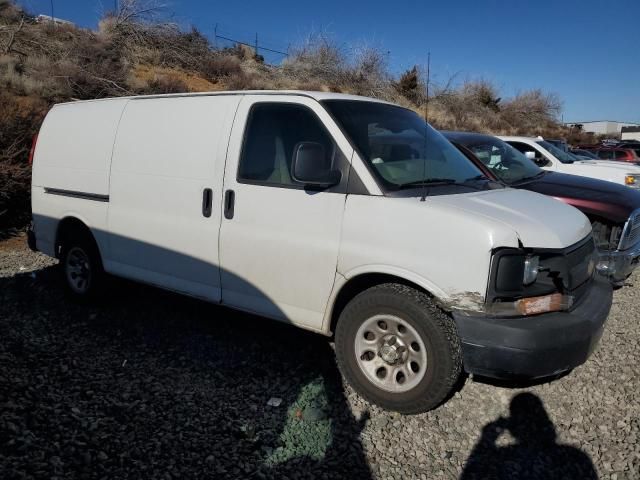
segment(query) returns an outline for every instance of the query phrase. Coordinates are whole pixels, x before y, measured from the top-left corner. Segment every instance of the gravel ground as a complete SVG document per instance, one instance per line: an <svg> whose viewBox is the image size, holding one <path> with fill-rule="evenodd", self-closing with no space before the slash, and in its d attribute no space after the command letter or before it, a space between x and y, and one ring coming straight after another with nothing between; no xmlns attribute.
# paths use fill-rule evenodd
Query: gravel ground
<svg viewBox="0 0 640 480"><path fill-rule="evenodd" d="M114 283L109 303L80 306L65 300L53 261L26 249L24 237L0 241L0 478L107 478L353 478L598 478L623 479L640 478L640 383L638 373L640 336L638 274L617 294L600 347L586 364L554 382L520 389L468 380L449 402L427 414L404 417L369 405L343 383L335 365L331 344L321 336L147 287L120 281Z"/></svg>

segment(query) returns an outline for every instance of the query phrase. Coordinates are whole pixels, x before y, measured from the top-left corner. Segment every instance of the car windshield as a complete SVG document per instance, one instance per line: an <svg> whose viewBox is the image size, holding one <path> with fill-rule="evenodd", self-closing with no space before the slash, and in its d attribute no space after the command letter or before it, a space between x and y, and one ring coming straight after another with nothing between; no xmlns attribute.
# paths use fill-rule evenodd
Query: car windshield
<svg viewBox="0 0 640 480"><path fill-rule="evenodd" d="M461 185L486 180L480 169L476 166L438 132L431 127L415 112L401 107L375 102L339 100L328 100L322 102L348 137L360 155L387 190L399 190L405 188L419 187L423 184L436 185Z"/></svg>
<svg viewBox="0 0 640 480"><path fill-rule="evenodd" d="M552 144L543 140L535 142L544 148L557 158L560 162L565 163L572 163L576 161L580 161L580 159L568 152L563 151Z"/></svg>
<svg viewBox="0 0 640 480"><path fill-rule="evenodd" d="M520 152L510 145L500 139L493 137L480 137L460 140L456 139L454 140L468 148L486 167L490 169L495 176L507 184L513 184L539 175L544 171L528 159Z"/></svg>
<svg viewBox="0 0 640 480"><path fill-rule="evenodd" d="M576 156L582 160L585 160L598 159L597 155L596 155L592 152L586 150L580 149L576 149L578 150L573 150L571 153Z"/></svg>

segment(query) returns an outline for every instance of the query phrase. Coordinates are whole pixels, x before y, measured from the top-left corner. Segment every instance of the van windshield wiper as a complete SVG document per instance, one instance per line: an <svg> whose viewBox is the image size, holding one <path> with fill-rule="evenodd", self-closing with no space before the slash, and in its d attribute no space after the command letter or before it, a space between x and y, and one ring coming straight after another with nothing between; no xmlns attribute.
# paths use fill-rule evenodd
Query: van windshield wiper
<svg viewBox="0 0 640 480"><path fill-rule="evenodd" d="M466 179L463 183L475 181L485 180L489 180L488 179L485 175L481 174L480 174L473 177Z"/></svg>

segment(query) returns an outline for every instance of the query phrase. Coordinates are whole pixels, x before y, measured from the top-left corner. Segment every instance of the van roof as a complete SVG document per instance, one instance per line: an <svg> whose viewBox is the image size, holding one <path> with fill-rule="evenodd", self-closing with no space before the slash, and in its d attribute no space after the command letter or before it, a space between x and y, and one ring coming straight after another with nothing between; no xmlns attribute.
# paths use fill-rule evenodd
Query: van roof
<svg viewBox="0 0 640 480"><path fill-rule="evenodd" d="M77 104L80 103L110 101L111 100L165 98L177 97L210 96L241 95L280 95L303 96L315 99L316 101L335 99L346 100L368 101L389 104L393 103L381 100L363 96L329 92L313 91L291 90L238 90L234 91L221 91L199 92L147 95L115 97L87 100L79 100L68 102L63 102L57 105Z"/></svg>

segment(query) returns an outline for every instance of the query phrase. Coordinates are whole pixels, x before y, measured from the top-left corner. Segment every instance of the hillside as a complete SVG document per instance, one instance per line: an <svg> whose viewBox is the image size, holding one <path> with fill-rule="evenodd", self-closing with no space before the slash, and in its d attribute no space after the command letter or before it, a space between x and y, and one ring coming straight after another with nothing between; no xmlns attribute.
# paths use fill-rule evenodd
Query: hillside
<svg viewBox="0 0 640 480"><path fill-rule="evenodd" d="M70 26L41 23L10 0L0 0L0 230L25 224L29 217L29 192L30 170L27 160L32 138L51 104L63 101L127 95L234 89L299 89L344 92L377 97L404 105L422 113L428 108L424 76L420 67L413 67L399 76L390 74L386 62L386 55L374 49L351 50L339 47L319 34L297 46L280 66L267 65L252 49L242 46L223 49L214 49L205 36L196 30L184 31L172 24L154 20L133 0L123 1L119 15L109 15L102 19L97 32ZM542 135L566 138L568 133L557 122L562 102L554 95L538 90L524 92L513 98L501 98L497 88L485 81L457 83L452 80L442 85L429 83L428 120L438 128L481 131L493 133Z"/></svg>

